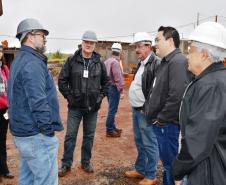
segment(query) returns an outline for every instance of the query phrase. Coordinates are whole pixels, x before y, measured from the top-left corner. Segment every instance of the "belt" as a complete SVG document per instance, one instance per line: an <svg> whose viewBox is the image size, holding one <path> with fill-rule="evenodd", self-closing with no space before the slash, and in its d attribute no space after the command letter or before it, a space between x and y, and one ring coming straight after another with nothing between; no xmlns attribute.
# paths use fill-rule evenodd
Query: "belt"
<svg viewBox="0 0 226 185"><path fill-rule="evenodd" d="M133 107L136 111L140 111L143 110L143 107Z"/></svg>
<svg viewBox="0 0 226 185"><path fill-rule="evenodd" d="M153 125L158 125L160 127L164 127L169 124L169 122L161 122L157 121L159 122L154 122ZM178 125L179 127L179 124L175 123L170 123L172 124Z"/></svg>
<svg viewBox="0 0 226 185"><path fill-rule="evenodd" d="M153 125L157 125L161 127L163 127L167 125L167 123L158 122L154 122Z"/></svg>

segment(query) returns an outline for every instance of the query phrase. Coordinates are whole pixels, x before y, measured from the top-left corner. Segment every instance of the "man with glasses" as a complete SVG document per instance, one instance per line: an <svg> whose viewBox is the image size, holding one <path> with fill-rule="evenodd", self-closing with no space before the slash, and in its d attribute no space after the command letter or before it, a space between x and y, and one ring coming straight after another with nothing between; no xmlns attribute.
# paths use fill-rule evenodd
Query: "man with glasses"
<svg viewBox="0 0 226 185"><path fill-rule="evenodd" d="M171 172L171 164L173 160L176 156L178 152L178 142L180 129L179 122L179 109L183 94L186 87L190 80L187 70L187 61L186 57L182 54L179 48L180 43L180 39L178 31L172 27L165 27L161 26L158 31L155 41L156 45L156 54L162 59L160 64L156 73L155 79L150 92L145 110L146 115L149 123L154 125L154 131L156 135L158 142L160 158L163 164L164 169L163 182L164 185L174 185L174 181Z"/></svg>
<svg viewBox="0 0 226 185"><path fill-rule="evenodd" d="M195 79L190 83L185 92L181 106L180 115L181 132L182 138L181 145L181 149L177 157L174 161L172 167L172 172L177 184L185 176L187 176L187 184L192 185L205 185L209 184L214 185L223 185L226 181L226 133L225 135L226 127L226 111L225 107L226 101L226 69L223 63L225 61L226 51L226 28L221 24L214 22L205 22L196 27L194 31L190 34L189 39L191 41L188 56L188 70L190 71L195 75Z"/></svg>
<svg viewBox="0 0 226 185"><path fill-rule="evenodd" d="M63 96L67 99L68 103L68 110L67 129L65 137L64 146L64 152L62 160L62 166L59 171L58 175L62 177L66 175L70 172L73 161L73 156L79 128L82 118L83 120L83 141L81 151L81 167L85 172L90 173L94 171L92 166L90 162L92 154L92 150L96 126L97 118L97 114L102 102L103 97L107 95L108 87L108 81L107 72L104 63L100 61L100 55L94 51L97 41L97 37L95 32L91 31L86 31L82 37L82 41L81 48L77 50L73 56L69 57L62 69L60 73L58 83L59 89Z"/></svg>
<svg viewBox="0 0 226 185"><path fill-rule="evenodd" d="M125 176L131 178L139 178L144 179L139 182L139 185L155 185L158 183L156 177L157 166L158 158L158 146L156 137L153 130L153 125L147 123L146 118L144 114L144 105L149 93L149 91L153 82L158 62L159 63L157 58L152 50L151 44L152 44L151 38L149 34L145 32L137 32L135 36L133 45L135 45L135 50L139 61L136 73L133 81L129 89L129 100L132 107L133 121L134 138L137 150L138 155L135 164L135 170L125 172Z"/></svg>
<svg viewBox="0 0 226 185"><path fill-rule="evenodd" d="M11 132L14 137L14 141L20 155L20 167L19 184L25 184L54 185L58 184L58 166L57 162L58 146L58 140L55 135L55 131L59 131L63 130L59 113L59 108L56 89L52 78L47 68L47 58L43 54L46 49L46 40L45 36L49 33L36 19L25 19L18 25L16 37L21 41L21 48L11 66L10 75L8 83L9 115L10 120L9 123Z"/></svg>

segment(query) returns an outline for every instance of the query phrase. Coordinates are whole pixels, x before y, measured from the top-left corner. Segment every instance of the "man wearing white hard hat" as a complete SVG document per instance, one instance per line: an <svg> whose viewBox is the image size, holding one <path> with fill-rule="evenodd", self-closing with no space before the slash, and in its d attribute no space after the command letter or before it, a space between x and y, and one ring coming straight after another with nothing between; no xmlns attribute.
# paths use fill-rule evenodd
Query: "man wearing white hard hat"
<svg viewBox="0 0 226 185"><path fill-rule="evenodd" d="M139 182L139 185L156 185L157 181L156 176L158 158L158 146L156 137L153 130L153 125L147 123L146 118L144 114L144 108L145 102L148 97L150 89L153 83L155 72L159 63L158 59L152 50L152 40L149 34L145 32L139 32L135 34L134 41L135 50L139 61L137 69L133 80L129 89L129 101L132 107L134 137L137 151L137 156L135 164L135 170L125 172L125 175L130 178L139 178L144 179Z"/></svg>
<svg viewBox="0 0 226 185"><path fill-rule="evenodd" d="M104 63L100 59L100 55L94 51L97 41L97 37L95 32L91 31L87 31L83 34L82 39L81 47L76 51L73 56L69 57L65 63L60 73L58 83L59 89L62 94L67 100L68 104L68 108L67 129L64 142L64 152L62 160L62 165L59 171L58 175L62 177L66 175L70 172L73 161L74 155L74 151L76 144L77 136L80 124L83 119L83 141L81 149L81 167L85 172L90 173L94 172L93 168L91 164L92 150L94 139L95 134L98 110L99 110L103 99L107 94L108 88L108 79L106 69Z"/></svg>
<svg viewBox="0 0 226 185"><path fill-rule="evenodd" d="M225 107L226 103L226 69L223 64L224 58L226 55L226 31L225 27L218 23L212 22L207 22L202 24L201 24L191 33L190 37L191 43L188 56L188 68L195 76L195 78L186 89L181 106L180 117L181 130L182 134L181 149L177 157L173 163L173 175L175 180L180 181L186 174L188 177L188 185L205 185L209 184L214 185L222 185L226 183L226 133L226 111Z"/></svg>
<svg viewBox="0 0 226 185"><path fill-rule="evenodd" d="M109 79L109 85L108 94L107 96L109 105L108 108L108 112L106 122L106 136L109 137L120 137L121 135L122 129L117 128L115 122L115 116L117 112L120 98L120 96L123 97L124 79L122 70L120 66L120 55L122 51L122 47L120 43L113 43L112 48L111 46L112 54L110 58L109 58L104 62L107 70L107 72Z"/></svg>

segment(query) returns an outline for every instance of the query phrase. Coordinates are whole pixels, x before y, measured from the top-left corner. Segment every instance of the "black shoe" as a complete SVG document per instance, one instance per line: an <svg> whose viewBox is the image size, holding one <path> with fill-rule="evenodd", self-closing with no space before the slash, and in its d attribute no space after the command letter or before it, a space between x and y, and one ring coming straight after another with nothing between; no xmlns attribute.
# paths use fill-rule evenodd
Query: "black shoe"
<svg viewBox="0 0 226 185"><path fill-rule="evenodd" d="M12 179L14 178L14 175L12 173L8 172L9 173L1 174L0 175L1 179L3 176L3 178Z"/></svg>
<svg viewBox="0 0 226 185"><path fill-rule="evenodd" d="M116 137L120 137L121 135L121 133L116 131L112 131L114 132L108 132L106 133L106 137L111 137L115 138Z"/></svg>
<svg viewBox="0 0 226 185"><path fill-rule="evenodd" d="M14 175L13 174L9 172L10 173L3 174L2 176L3 178L12 179L14 178Z"/></svg>
<svg viewBox="0 0 226 185"><path fill-rule="evenodd" d="M92 165L89 163L85 163L87 164L81 164L81 168L86 172L89 173L93 173L94 171Z"/></svg>
<svg viewBox="0 0 226 185"><path fill-rule="evenodd" d="M58 172L58 176L61 177L63 177L69 174L71 170L71 168L66 166L62 166L59 170Z"/></svg>

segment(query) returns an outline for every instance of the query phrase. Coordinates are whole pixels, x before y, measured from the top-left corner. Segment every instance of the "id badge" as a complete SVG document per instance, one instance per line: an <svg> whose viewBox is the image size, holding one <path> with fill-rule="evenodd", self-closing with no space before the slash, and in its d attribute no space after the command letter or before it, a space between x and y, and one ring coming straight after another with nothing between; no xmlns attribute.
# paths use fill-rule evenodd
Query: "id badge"
<svg viewBox="0 0 226 185"><path fill-rule="evenodd" d="M5 84L4 83L0 83L0 92L3 93L5 92Z"/></svg>
<svg viewBox="0 0 226 185"><path fill-rule="evenodd" d="M88 75L89 71L88 70L84 70L83 72L83 76L84 78L88 78Z"/></svg>
<svg viewBox="0 0 226 185"><path fill-rule="evenodd" d="M3 115L6 120L10 119L9 118L8 113L8 111Z"/></svg>

